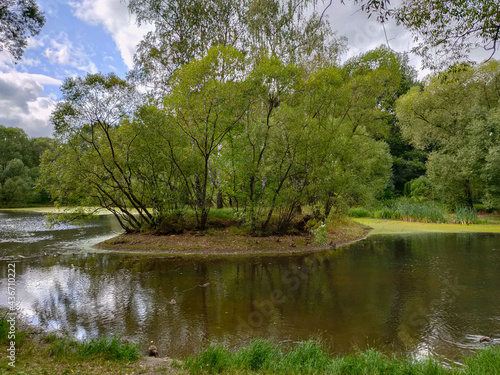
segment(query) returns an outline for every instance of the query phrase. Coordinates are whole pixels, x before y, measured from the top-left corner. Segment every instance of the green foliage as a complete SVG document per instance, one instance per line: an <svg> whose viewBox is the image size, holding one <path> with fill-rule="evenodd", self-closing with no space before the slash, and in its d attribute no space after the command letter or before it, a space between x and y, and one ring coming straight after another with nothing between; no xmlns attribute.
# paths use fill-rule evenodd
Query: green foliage
<svg viewBox="0 0 500 375"><path fill-rule="evenodd" d="M310 340L298 344L298 346L291 351L282 356L281 360L273 366L279 373L289 374L292 373L311 374L316 373L324 373L329 363L329 357L317 341Z"/></svg>
<svg viewBox="0 0 500 375"><path fill-rule="evenodd" d="M163 94L169 91L170 80L177 69L207 54L215 46L236 47L247 56L250 64L257 64L264 53L277 56L287 63L299 63L310 68L331 64L336 61L345 41L335 37L326 18L319 15L315 0L307 0L299 3L289 0L273 0L261 1L237 0L229 2L221 0L164 1L156 0L134 0L129 2L129 10L136 15L139 24L146 23L155 25L154 30L150 32L138 46L138 52L135 57L136 67L132 74L135 78L155 87L156 91Z"/></svg>
<svg viewBox="0 0 500 375"><path fill-rule="evenodd" d="M235 355L235 360L238 368L248 369L252 371L258 371L270 368L275 360L282 354L279 349L270 343L259 339L253 341L247 346L238 351Z"/></svg>
<svg viewBox="0 0 500 375"><path fill-rule="evenodd" d="M4 345L8 343L10 340L8 339L8 335L10 327L10 325L7 321L5 313L0 319L0 345Z"/></svg>
<svg viewBox="0 0 500 375"><path fill-rule="evenodd" d="M39 34L45 22L45 18L43 14L39 9L38 5L35 0L14 0L16 1L2 2L0 9L0 51L8 51L16 60L20 60L27 45L28 38Z"/></svg>
<svg viewBox="0 0 500 375"><path fill-rule="evenodd" d="M189 357L184 363L184 368L193 374L206 373L241 373L306 374L359 375L372 374L417 375L500 374L500 349L495 347L483 349L471 358L466 359L464 367L446 365L434 359L418 360L402 357L389 357L375 350L371 349L355 354L330 358L317 341L308 341L300 343L294 348L287 351L282 347L276 346L261 340L256 340L247 346L233 353L221 346L211 346L197 356Z"/></svg>
<svg viewBox="0 0 500 375"><path fill-rule="evenodd" d="M348 213L350 217L359 218L364 218L373 217L373 212L369 210L364 207L353 207L349 209Z"/></svg>
<svg viewBox="0 0 500 375"><path fill-rule="evenodd" d="M57 337L56 335L50 335L45 337L45 341L49 343L51 356L58 358L76 358L80 360L95 358L99 358L104 360L121 361L136 361L140 356L137 345L130 343L121 341L119 337L93 339L88 341L80 342L66 337L64 338Z"/></svg>
<svg viewBox="0 0 500 375"><path fill-rule="evenodd" d="M385 219L423 222L438 223L448 222L445 216L445 209L443 205L432 201L415 201L411 199L403 198L393 200L385 202L380 206L375 206L370 208L360 207L354 208L349 211L349 215L353 217L367 217Z"/></svg>
<svg viewBox="0 0 500 375"><path fill-rule="evenodd" d="M477 213L474 208L472 208L464 206L459 206L455 208L455 222L461 224L477 224L479 221L477 214Z"/></svg>
<svg viewBox="0 0 500 375"><path fill-rule="evenodd" d="M214 206L228 206L238 213L238 221L254 234L285 233L291 231L302 206L312 207L316 221L324 221L331 212L345 211L350 204L364 203L377 199L387 186L390 178L391 158L387 144L377 138L388 131L390 117L384 103L394 99L402 80L400 61L388 51L376 55L381 64L350 65L340 69L330 64L317 68L289 62L269 52L261 53L256 63L234 47L215 46L175 71L170 80L170 90L157 105L154 101L135 107L137 93L133 87L114 76L93 75L68 79L62 88L65 100L59 103L53 117L58 139L57 147L43 156L41 185L46 187L58 204L97 205L112 210L127 231L153 230L159 233L177 233L192 223L175 213L188 207L194 211L198 229L207 229L210 212Z"/></svg>
<svg viewBox="0 0 500 375"><path fill-rule="evenodd" d="M415 202L405 199L398 199L392 207L394 218L398 218L402 220L408 221L431 222L446 222L444 215L444 208L440 205L433 202Z"/></svg>
<svg viewBox="0 0 500 375"><path fill-rule="evenodd" d="M451 65L461 61L470 61L470 52L481 47L491 53L491 58L497 52L500 36L498 32L499 24L497 9L497 2L493 0L487 0L471 3L465 0L442 1L422 0L408 0L395 4L387 0L354 0L354 3L361 4L361 9L370 15L375 14L380 22L385 22L392 17L399 23L405 26L413 35L417 44L412 51L424 57L423 62L425 67L437 68Z"/></svg>
<svg viewBox="0 0 500 375"><path fill-rule="evenodd" d="M23 130L15 128L9 128L0 126L0 206L21 206L32 204L48 203L48 198L44 189L37 189L35 182L39 174L38 168L41 154L52 147L53 142L46 138L41 138L29 139Z"/></svg>
<svg viewBox="0 0 500 375"><path fill-rule="evenodd" d="M319 222L316 228L312 229L312 233L314 238L314 243L322 245L328 242L328 236L326 226L327 225L323 222Z"/></svg>
<svg viewBox="0 0 500 375"><path fill-rule="evenodd" d="M427 199L432 197L432 186L429 180L428 176L424 175L419 177L408 182L405 186L405 195L417 199Z"/></svg>
<svg viewBox="0 0 500 375"><path fill-rule="evenodd" d="M433 67L449 65L461 61L467 61L470 51L476 48L481 47L491 52L492 57L496 51L500 40L498 30L499 26L498 11L498 2L494 0L485 0L472 4L468 1L464 0L445 1L437 2L430 0L412 0L404 2L395 12L397 20L414 34L419 43L413 50L424 57L424 65Z"/></svg>
<svg viewBox="0 0 500 375"><path fill-rule="evenodd" d="M188 369L191 374L206 373L212 374L213 373L221 373L231 367L231 354L227 349L220 345L213 344L211 345L196 357L189 357L184 363L186 369Z"/></svg>
<svg viewBox="0 0 500 375"><path fill-rule="evenodd" d="M488 347L478 352L476 355L466 359L465 364L464 372L468 375L478 375L483 374L500 375L500 351L498 347Z"/></svg>
<svg viewBox="0 0 500 375"><path fill-rule="evenodd" d="M130 343L121 341L119 337L116 336L112 338L100 338L87 341L78 344L77 354L82 358L95 357L101 357L106 360L133 361L138 359L140 355L137 345Z"/></svg>
<svg viewBox="0 0 500 375"><path fill-rule="evenodd" d="M475 202L480 202L492 208L499 202L497 149L500 142L500 110L499 103L500 63L496 60L477 66L459 65L431 77L427 82L423 90L417 87L410 90L408 94L397 101L397 114L405 137L422 150L431 150L427 163L427 176L436 199L442 200L450 206L465 205L472 208Z"/></svg>

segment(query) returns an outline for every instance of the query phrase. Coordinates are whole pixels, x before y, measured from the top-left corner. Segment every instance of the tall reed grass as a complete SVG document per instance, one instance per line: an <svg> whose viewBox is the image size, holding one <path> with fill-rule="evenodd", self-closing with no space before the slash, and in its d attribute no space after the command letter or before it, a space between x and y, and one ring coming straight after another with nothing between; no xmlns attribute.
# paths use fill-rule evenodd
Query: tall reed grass
<svg viewBox="0 0 500 375"><path fill-rule="evenodd" d="M478 218L476 210L472 208L464 206L458 206L455 210L455 222L457 223L466 225L471 224L476 224L480 222L479 218Z"/></svg>
<svg viewBox="0 0 500 375"><path fill-rule="evenodd" d="M353 208L349 211L350 216L355 217L365 217L385 219L423 222L434 223L443 223L447 222L445 215L445 210L444 206L438 203L430 201L426 202L417 202L407 198L403 198L387 202L383 205L378 207L368 208L361 207Z"/></svg>

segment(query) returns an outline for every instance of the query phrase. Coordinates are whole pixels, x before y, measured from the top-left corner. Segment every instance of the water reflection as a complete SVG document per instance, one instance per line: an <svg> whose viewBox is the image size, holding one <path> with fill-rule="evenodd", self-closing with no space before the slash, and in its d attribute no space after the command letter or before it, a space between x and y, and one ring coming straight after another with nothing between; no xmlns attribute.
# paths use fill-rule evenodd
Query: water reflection
<svg viewBox="0 0 500 375"><path fill-rule="evenodd" d="M361 348L373 347L389 352L408 352L418 355L436 355L452 361L481 346L474 338L492 332L498 335L500 267L499 236L488 234L377 236L333 252L308 256L217 260L185 260L169 257L149 257L80 251L73 251L77 244L55 232L51 241L42 239L44 248L56 249L62 241L73 250L62 251L60 256L28 257L30 253L40 251L40 242L24 242L21 251L13 240L7 243L15 245L4 249L9 255L21 252L27 257L17 263L18 300L24 313L36 324L55 329L62 329L79 338L93 337L118 333L138 342L144 347L153 339L162 353L175 357L181 357L197 351L208 341L216 341L237 347L256 337L264 337L276 342L303 340L312 337L320 337L334 353L351 353L353 346ZM110 234L104 220L99 225L76 229L66 228L67 234L82 230L79 241L87 241ZM3 289L6 281L6 270L4 266L0 271ZM6 294L1 294L0 304L6 305Z"/></svg>

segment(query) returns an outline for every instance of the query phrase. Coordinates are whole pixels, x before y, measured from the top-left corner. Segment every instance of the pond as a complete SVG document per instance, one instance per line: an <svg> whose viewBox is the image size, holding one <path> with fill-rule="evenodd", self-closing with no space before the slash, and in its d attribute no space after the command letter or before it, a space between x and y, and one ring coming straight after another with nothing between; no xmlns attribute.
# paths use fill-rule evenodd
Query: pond
<svg viewBox="0 0 500 375"><path fill-rule="evenodd" d="M182 259L175 257L120 254L95 250L91 245L115 235L119 229L111 217L104 216L81 227L65 225L47 229L43 215L23 212L0 211L0 291L0 305L7 306L7 263L16 262L16 297L24 319L50 330L60 330L80 339L119 334L147 348L150 340L154 340L162 356L181 358L198 351L209 342L218 342L237 349L257 336L278 343L293 343L311 338L319 338L332 353L344 354L371 347L385 352L437 357L445 361L457 361L483 345L478 342L479 336L500 333L500 236L496 234L448 234L378 235L335 250L304 256L228 258L224 259Z"/></svg>

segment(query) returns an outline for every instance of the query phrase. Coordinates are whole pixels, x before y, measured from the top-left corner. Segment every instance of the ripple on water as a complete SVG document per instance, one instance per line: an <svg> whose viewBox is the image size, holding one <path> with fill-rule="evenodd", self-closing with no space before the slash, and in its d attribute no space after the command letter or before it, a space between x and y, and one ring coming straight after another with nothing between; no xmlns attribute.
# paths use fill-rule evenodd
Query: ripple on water
<svg viewBox="0 0 500 375"><path fill-rule="evenodd" d="M381 237L357 243L328 254L262 259L226 259L219 261L199 259L179 260L151 257L141 257L106 252L90 255L77 252L100 236L109 235L112 231L104 220L99 223L104 229L87 231L76 228L51 232L44 228L30 236L19 231L21 240L53 235L52 239L41 245L12 245L26 248L24 255L45 251L52 254L45 246L50 246L62 256L20 261L18 272L19 298L24 309L31 309L34 322L52 329L61 328L78 338L120 334L142 343L154 340L161 352L181 358L199 349L201 342L218 341L235 347L255 337L267 337L276 342L294 342L312 337L320 337L327 342L334 342L333 349L348 353L355 345L361 349L369 347L413 353L416 358L438 357L453 362L487 345L478 342L481 336L500 333L494 329L500 322L498 311L500 252L490 250L498 248L499 238L486 235L430 235ZM275 291L281 297L268 309ZM0 294L0 304L6 304L6 295ZM68 257L67 247L78 251ZM1 216L0 228L4 223L9 217Z"/></svg>

